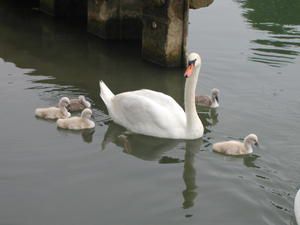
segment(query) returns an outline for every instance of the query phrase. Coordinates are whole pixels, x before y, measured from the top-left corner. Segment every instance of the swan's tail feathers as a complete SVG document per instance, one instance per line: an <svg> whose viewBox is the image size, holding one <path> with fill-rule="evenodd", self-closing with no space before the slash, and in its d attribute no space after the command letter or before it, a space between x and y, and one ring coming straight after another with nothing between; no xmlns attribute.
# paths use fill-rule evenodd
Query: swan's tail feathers
<svg viewBox="0 0 300 225"><path fill-rule="evenodd" d="M104 102L107 107L110 106L111 101L114 96L114 95L110 90L105 84L102 80L99 82L100 90L100 96Z"/></svg>

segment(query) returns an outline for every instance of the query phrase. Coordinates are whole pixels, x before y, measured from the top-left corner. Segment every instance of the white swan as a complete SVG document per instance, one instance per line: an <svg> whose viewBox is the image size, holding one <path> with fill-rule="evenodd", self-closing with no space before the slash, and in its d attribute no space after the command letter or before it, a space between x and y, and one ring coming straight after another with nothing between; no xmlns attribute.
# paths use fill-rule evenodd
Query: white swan
<svg viewBox="0 0 300 225"><path fill-rule="evenodd" d="M196 101L196 105L199 105L212 108L216 108L219 107L219 89L215 88L214 87L211 91L211 96L206 96L208 95L202 96L196 96L195 101Z"/></svg>
<svg viewBox="0 0 300 225"><path fill-rule="evenodd" d="M81 111L86 108L90 108L91 107L91 103L85 99L86 98L82 95L78 96L78 99L70 99L70 103L67 107L67 109L71 112Z"/></svg>
<svg viewBox="0 0 300 225"><path fill-rule="evenodd" d="M298 225L300 225L300 189L299 189L295 197L294 206L294 211L296 219Z"/></svg>
<svg viewBox="0 0 300 225"><path fill-rule="evenodd" d="M92 114L92 110L88 108L87 108L83 110L81 114L81 117L77 117L77 116L69 118L62 119L58 119L57 122L57 126L64 129L79 130L86 129L90 129L95 127L95 123L91 120L90 119Z"/></svg>
<svg viewBox="0 0 300 225"><path fill-rule="evenodd" d="M145 89L134 91L121 93L115 96L104 83L103 81L100 81L100 95L106 106L111 117L114 122L123 126L132 132L161 138L182 139L196 139L202 137L204 129L202 123L197 114L195 103L195 91L201 64L201 59L199 55L195 53L191 53L188 57L188 66L185 73L186 80L185 87L184 104L185 102L185 112L173 98L163 93Z"/></svg>
<svg viewBox="0 0 300 225"><path fill-rule="evenodd" d="M253 152L252 145L258 145L258 139L256 135L254 134L250 134L244 138L244 142L234 141L235 140L230 141L220 142L213 144L212 149L213 147L213 151L229 155L242 155L249 154Z"/></svg>
<svg viewBox="0 0 300 225"><path fill-rule="evenodd" d="M38 118L39 117L46 119L52 119L67 118L71 116L71 115L67 110L66 108L70 102L69 98L65 97L62 97L59 102L57 107L38 108L35 110L35 114Z"/></svg>

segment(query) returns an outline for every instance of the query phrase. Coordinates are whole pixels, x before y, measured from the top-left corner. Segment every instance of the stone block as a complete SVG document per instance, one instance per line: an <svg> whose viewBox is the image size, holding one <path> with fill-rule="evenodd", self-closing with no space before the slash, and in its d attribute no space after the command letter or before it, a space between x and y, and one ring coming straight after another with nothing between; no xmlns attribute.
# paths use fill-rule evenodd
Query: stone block
<svg viewBox="0 0 300 225"><path fill-rule="evenodd" d="M186 1L184 0L170 0L159 6L154 5L144 8L143 15L143 29L142 52L143 58L154 63L164 66L171 67L180 66L184 64L185 60L186 30L187 32L187 15L188 11Z"/></svg>
<svg viewBox="0 0 300 225"><path fill-rule="evenodd" d="M213 3L214 0L188 0L190 1L189 4L191 9L196 9L209 6L209 5Z"/></svg>
<svg viewBox="0 0 300 225"><path fill-rule="evenodd" d="M141 38L142 27L142 23L141 19L143 3L141 0L109 0L111 1L103 0L88 0L88 31L102 38L107 39L136 39Z"/></svg>

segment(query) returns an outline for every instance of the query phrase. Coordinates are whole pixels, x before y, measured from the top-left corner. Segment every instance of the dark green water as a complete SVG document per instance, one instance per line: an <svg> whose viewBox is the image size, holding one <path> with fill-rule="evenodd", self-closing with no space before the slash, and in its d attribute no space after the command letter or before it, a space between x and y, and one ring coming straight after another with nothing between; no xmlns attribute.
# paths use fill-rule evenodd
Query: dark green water
<svg viewBox="0 0 300 225"><path fill-rule="evenodd" d="M199 108L199 114L206 127L206 133L202 139L187 142L160 139L135 135L129 137L127 141L119 137L125 129L107 121L106 109L99 97L98 80L103 79L115 93L142 88L148 88L165 92L182 104L184 79L182 69L162 69L144 62L140 58L139 43L104 42L85 32L85 28L52 18L30 9L12 9L0 5L0 128L0 225L47 225L59 224L68 225L96 224L115 225L159 225L164 224L243 225L264 224L283 225L296 224L293 213L293 199L300 185L299 164L300 103L299 78L300 62L300 1L254 0L216 0L211 6L190 13L188 49L201 53L203 64L197 90L198 95L208 93L214 86L221 90L221 106L215 112ZM61 96L73 97L83 93L92 103L96 125L95 132L68 132L57 129L55 123L36 119L33 112L36 107L56 104ZM261 146L251 155L243 157L227 157L212 152L211 144L219 140L240 139L252 132L258 135Z"/></svg>

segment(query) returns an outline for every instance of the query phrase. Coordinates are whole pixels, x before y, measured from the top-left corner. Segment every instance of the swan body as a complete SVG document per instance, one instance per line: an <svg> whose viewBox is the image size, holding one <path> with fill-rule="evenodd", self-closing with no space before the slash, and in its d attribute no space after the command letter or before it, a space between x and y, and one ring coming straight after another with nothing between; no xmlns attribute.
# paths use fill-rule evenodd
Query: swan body
<svg viewBox="0 0 300 225"><path fill-rule="evenodd" d="M294 211L296 219L298 225L300 225L300 189L299 189L295 197L294 206Z"/></svg>
<svg viewBox="0 0 300 225"><path fill-rule="evenodd" d="M218 152L223 154L232 155L242 155L249 154L253 152L252 145L257 145L258 143L258 139L256 135L254 134L250 134L244 138L244 142L243 143L238 141L232 140L230 141L220 142L213 144L212 149L213 147L213 151Z"/></svg>
<svg viewBox="0 0 300 225"><path fill-rule="evenodd" d="M90 108L91 106L90 102L86 100L84 96L82 95L81 95L77 97L79 98L77 99L70 99L70 103L67 107L68 111L72 112L81 111L85 109L86 108Z"/></svg>
<svg viewBox="0 0 300 225"><path fill-rule="evenodd" d="M79 130L86 129L90 129L95 127L95 124L90 118L92 114L92 110L88 108L87 108L83 110L80 117L75 116L70 118L60 119L57 120L57 126L64 129Z"/></svg>
<svg viewBox="0 0 300 225"><path fill-rule="evenodd" d="M62 97L59 102L58 105L58 107L37 108L35 111L35 115L38 117L46 119L54 119L67 118L71 116L71 115L67 110L66 108L67 106L70 102L69 98L65 97Z"/></svg>
<svg viewBox="0 0 300 225"><path fill-rule="evenodd" d="M216 108L219 107L219 90L217 88L213 88L211 91L211 96L206 96L208 95L202 96L197 96L195 97L196 105L199 105L212 108Z"/></svg>
<svg viewBox="0 0 300 225"><path fill-rule="evenodd" d="M132 132L155 137L177 139L194 139L202 137L204 129L202 123L197 114L195 103L195 91L199 72L201 65L201 59L199 55L195 53L189 54L189 66L185 74L186 78L185 91L185 112L181 107L173 98L163 93L145 89L134 91L126 92L115 95L108 88L103 81L100 81L100 95L106 106L109 114L114 122L126 128Z"/></svg>

